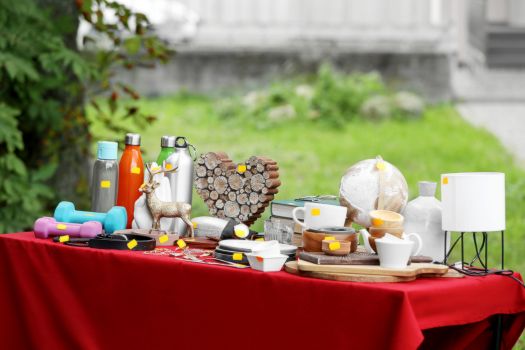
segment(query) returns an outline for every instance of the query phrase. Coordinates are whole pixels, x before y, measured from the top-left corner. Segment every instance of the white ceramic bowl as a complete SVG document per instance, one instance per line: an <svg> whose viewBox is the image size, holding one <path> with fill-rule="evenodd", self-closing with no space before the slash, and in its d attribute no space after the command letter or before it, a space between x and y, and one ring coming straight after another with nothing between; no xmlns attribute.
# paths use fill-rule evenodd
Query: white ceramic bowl
<svg viewBox="0 0 525 350"><path fill-rule="evenodd" d="M279 254L278 255L262 256L258 254L250 253L246 254L251 268L257 270L265 272L271 272L280 271L286 261L289 257L287 255Z"/></svg>

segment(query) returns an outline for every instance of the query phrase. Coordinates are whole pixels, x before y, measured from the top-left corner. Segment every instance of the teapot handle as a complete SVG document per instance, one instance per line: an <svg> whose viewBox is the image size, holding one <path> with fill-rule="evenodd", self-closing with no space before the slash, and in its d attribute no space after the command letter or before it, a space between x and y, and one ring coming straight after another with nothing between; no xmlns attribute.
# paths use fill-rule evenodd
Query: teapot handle
<svg viewBox="0 0 525 350"><path fill-rule="evenodd" d="M372 254L375 253L373 249L371 247L369 241L370 234L369 233L366 229L362 228L359 232L363 238L363 242L367 251L367 252Z"/></svg>
<svg viewBox="0 0 525 350"><path fill-rule="evenodd" d="M410 240L418 242L417 243L417 249L416 247L412 249L412 251L411 255L414 256L419 254L420 253L423 246L423 243L421 237L416 233L410 233L405 235L405 239L411 239L409 238L414 236L415 240Z"/></svg>

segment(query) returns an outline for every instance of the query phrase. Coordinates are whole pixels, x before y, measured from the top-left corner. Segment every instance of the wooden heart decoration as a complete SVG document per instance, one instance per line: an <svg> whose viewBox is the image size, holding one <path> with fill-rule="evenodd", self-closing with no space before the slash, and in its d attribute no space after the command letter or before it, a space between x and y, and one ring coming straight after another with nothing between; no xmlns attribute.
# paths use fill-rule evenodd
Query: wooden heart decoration
<svg viewBox="0 0 525 350"><path fill-rule="evenodd" d="M278 166L276 162L271 159L264 157L253 156L243 163L235 164L224 152L210 152L199 156L195 169L195 186L198 193L208 206L210 215L222 218L232 218L249 226L259 218L276 194L281 183L279 179Z"/></svg>

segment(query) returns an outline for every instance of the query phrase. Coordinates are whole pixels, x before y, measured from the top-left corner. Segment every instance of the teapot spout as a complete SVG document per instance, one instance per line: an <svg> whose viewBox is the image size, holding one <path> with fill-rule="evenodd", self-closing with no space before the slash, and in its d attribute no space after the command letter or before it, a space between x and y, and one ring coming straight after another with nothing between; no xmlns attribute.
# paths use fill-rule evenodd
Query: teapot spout
<svg viewBox="0 0 525 350"><path fill-rule="evenodd" d="M367 230L363 228L359 231L363 238L363 243L365 246L365 250L366 248L367 252L372 254L375 253L373 249L371 247L369 242L370 234Z"/></svg>

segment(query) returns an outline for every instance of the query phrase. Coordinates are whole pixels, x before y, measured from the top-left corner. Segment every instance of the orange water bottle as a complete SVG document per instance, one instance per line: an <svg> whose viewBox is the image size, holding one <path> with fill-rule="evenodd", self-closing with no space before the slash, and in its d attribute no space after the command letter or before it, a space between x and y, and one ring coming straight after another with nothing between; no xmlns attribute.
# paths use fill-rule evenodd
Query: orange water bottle
<svg viewBox="0 0 525 350"><path fill-rule="evenodd" d="M131 224L134 216L134 206L135 202L140 196L139 188L142 184L144 180L144 167L140 147L140 135L128 133L125 138L125 148L119 163L119 176L117 205L125 207L127 212L127 228L131 228Z"/></svg>

